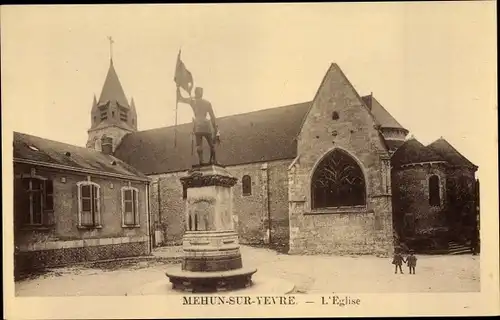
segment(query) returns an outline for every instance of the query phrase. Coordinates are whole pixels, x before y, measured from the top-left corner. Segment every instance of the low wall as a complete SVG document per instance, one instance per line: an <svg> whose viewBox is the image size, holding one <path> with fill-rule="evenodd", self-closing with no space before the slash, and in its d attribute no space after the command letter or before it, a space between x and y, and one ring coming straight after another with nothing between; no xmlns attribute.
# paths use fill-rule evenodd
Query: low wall
<svg viewBox="0 0 500 320"><path fill-rule="evenodd" d="M148 237L135 237L109 238L67 241L53 241L36 243L26 246L18 248L18 252L15 253L15 271L17 276L20 273L50 267L62 266L82 262L140 256L149 254L148 249Z"/></svg>

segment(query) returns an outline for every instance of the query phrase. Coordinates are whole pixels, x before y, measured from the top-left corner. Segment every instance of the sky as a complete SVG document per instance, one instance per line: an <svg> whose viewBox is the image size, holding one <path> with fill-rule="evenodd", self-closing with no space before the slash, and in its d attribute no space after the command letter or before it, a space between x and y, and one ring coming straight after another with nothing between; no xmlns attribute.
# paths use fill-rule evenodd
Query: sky
<svg viewBox="0 0 500 320"><path fill-rule="evenodd" d="M443 136L486 174L497 167L496 14L495 2L428 3L335 3L331 4L133 5L1 7L2 79L2 119L4 128L82 146L86 144L93 95L99 96L109 66L110 52L108 36L113 36L113 62L127 97L134 99L138 115L139 131L175 124L175 86L173 79L178 50L182 48L182 59L194 76L195 84L204 88L205 96L213 104L217 117L312 100L330 63L337 63L361 95L373 93L387 110L422 143L427 144ZM191 121L192 113L188 105L178 105L178 124Z"/></svg>

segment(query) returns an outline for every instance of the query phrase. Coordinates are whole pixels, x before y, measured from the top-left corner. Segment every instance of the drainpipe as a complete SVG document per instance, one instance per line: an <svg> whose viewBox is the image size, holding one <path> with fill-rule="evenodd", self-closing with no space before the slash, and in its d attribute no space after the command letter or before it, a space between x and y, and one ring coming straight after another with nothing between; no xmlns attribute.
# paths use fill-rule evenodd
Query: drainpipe
<svg viewBox="0 0 500 320"><path fill-rule="evenodd" d="M268 239L269 244L271 245L271 239L272 241L271 234L272 233L271 230L272 225L271 216L270 205L269 188L269 181L268 179L267 196L267 204L268 222L268 228L269 232Z"/></svg>
<svg viewBox="0 0 500 320"><path fill-rule="evenodd" d="M152 241L151 224L151 220L150 201L150 182L148 182L148 184L146 186L146 192L147 212L147 227L148 247L148 253L151 254L152 250L152 245L153 247Z"/></svg>
<svg viewBox="0 0 500 320"><path fill-rule="evenodd" d="M264 186L264 202L265 200L264 206L265 214L267 218L267 239L268 245L271 245L271 229L272 225L271 218L270 206L269 193L269 182L268 165L267 163L263 163L261 167Z"/></svg>
<svg viewBox="0 0 500 320"><path fill-rule="evenodd" d="M162 220L162 216L161 199L161 190L160 186L161 182L161 178L159 177L158 176L157 185L157 190L158 208L158 222L161 226ZM156 235L156 224L155 226L155 237Z"/></svg>

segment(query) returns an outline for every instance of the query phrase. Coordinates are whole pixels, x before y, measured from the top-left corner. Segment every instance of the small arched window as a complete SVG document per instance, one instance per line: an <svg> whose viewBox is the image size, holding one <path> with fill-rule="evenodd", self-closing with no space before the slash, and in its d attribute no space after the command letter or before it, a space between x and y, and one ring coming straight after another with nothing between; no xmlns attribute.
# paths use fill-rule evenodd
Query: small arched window
<svg viewBox="0 0 500 320"><path fill-rule="evenodd" d="M358 164L350 155L343 151L336 149L325 157L318 165L313 175L311 183L311 197L313 209L322 208L352 206L360 206L366 204L365 179L361 168Z"/></svg>
<svg viewBox="0 0 500 320"><path fill-rule="evenodd" d="M432 175L429 179L429 204L432 206L440 206L440 186L439 177L436 175Z"/></svg>
<svg viewBox="0 0 500 320"><path fill-rule="evenodd" d="M252 190L251 182L251 178L249 175L245 175L242 179L242 194L245 196L251 195Z"/></svg>

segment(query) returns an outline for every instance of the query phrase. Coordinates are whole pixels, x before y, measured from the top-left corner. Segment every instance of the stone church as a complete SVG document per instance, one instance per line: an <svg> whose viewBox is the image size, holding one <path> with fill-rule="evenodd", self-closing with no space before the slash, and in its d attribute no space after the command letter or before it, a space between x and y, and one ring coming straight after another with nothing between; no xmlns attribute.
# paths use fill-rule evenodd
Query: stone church
<svg viewBox="0 0 500 320"><path fill-rule="evenodd" d="M452 241L471 244L478 234L478 190L475 175L477 168L442 137L426 147L414 138L407 138L409 130L401 125L373 95L360 96L337 64L331 64L311 101L218 118L217 124L221 133L221 142L217 149L217 159L239 181L233 189L234 221L242 244L265 245L293 254L325 253L334 254L366 254L387 255L393 251L395 243L417 248L425 242L424 247L445 248ZM149 188L150 232L154 246L181 244L186 223L184 215L186 193L179 180L197 159L192 144L192 123L177 126L177 142L174 146L174 126L138 131L138 113L133 99L127 99L112 61L100 97L93 100L87 147L101 151L102 144L111 145L111 154L152 179Z"/></svg>

